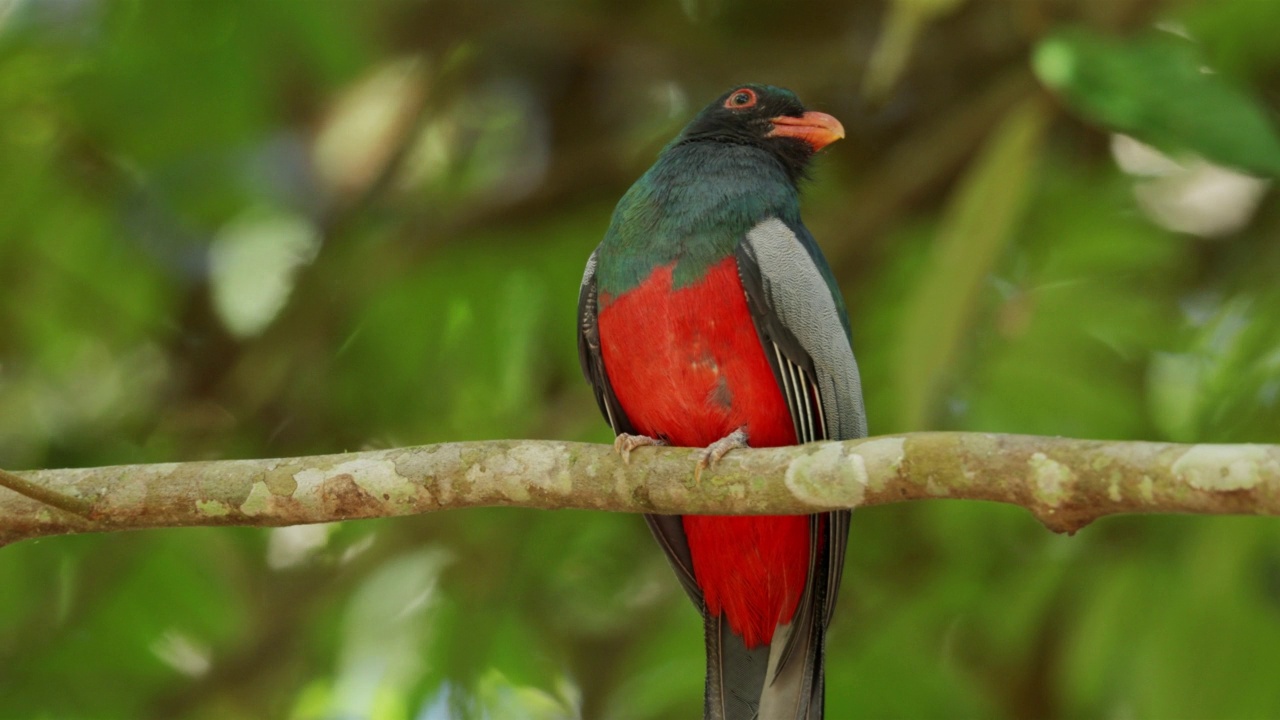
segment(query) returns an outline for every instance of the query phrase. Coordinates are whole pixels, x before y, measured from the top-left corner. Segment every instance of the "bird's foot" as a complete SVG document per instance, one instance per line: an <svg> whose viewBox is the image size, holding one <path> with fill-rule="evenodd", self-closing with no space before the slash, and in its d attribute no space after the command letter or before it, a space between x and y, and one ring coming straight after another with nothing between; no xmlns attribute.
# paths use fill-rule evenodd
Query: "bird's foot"
<svg viewBox="0 0 1280 720"><path fill-rule="evenodd" d="M703 470L714 466L729 452L734 449L749 447L747 434L744 428L739 428L733 432L709 445L701 451L695 469L695 483L700 485L701 475Z"/></svg>
<svg viewBox="0 0 1280 720"><path fill-rule="evenodd" d="M631 451L637 448L647 446L665 446L669 444L663 439L642 435L636 435L625 433L621 433L615 438L614 447L615 451L620 455L625 463L629 463Z"/></svg>

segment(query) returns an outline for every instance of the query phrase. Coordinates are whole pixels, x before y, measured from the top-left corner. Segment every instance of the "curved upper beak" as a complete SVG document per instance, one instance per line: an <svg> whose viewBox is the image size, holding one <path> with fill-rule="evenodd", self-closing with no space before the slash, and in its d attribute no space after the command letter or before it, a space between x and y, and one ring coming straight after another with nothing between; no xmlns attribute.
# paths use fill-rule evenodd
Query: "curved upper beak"
<svg viewBox="0 0 1280 720"><path fill-rule="evenodd" d="M808 143L815 152L836 141L845 137L845 132L841 123L834 117L823 112L809 111L799 117L783 116L772 118L773 129L768 133L769 137L783 136L797 138Z"/></svg>

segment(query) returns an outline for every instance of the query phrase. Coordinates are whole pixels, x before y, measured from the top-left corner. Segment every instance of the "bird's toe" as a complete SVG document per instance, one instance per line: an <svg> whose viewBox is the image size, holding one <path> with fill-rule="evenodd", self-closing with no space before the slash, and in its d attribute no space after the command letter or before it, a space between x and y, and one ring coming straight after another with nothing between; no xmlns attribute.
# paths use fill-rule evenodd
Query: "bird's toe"
<svg viewBox="0 0 1280 720"><path fill-rule="evenodd" d="M695 482L700 483L702 472L706 469L714 466L727 454L733 449L749 447L747 434L744 428L739 428L726 436L710 444L699 453L699 458L695 468Z"/></svg>
<svg viewBox="0 0 1280 720"><path fill-rule="evenodd" d="M626 433L621 433L615 438L614 447L615 451L620 455L625 463L629 463L631 451L637 448L645 446L663 446L667 444L663 439L642 435L637 435Z"/></svg>

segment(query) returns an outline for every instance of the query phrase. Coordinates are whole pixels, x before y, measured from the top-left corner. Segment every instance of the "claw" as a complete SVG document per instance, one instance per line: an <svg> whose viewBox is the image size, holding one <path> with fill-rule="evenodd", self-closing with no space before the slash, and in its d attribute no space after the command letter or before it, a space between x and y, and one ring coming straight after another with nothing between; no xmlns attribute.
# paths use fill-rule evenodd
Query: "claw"
<svg viewBox="0 0 1280 720"><path fill-rule="evenodd" d="M620 455L625 463L629 464L631 451L637 448L647 446L666 446L668 443L660 438L656 438L643 435L636 435L625 433L621 433L615 438L614 447L615 451Z"/></svg>
<svg viewBox="0 0 1280 720"><path fill-rule="evenodd" d="M695 484L700 484L703 470L714 466L729 452L734 449L749 447L747 434L744 428L740 428L721 439L709 445L700 452L698 461L695 467Z"/></svg>

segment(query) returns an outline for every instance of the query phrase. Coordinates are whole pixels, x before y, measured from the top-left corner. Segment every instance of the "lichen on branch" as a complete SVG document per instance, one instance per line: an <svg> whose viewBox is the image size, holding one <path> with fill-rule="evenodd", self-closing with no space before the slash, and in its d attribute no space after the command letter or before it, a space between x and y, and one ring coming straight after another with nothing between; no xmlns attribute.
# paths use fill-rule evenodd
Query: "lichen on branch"
<svg viewBox="0 0 1280 720"><path fill-rule="evenodd" d="M1280 514L1280 445L1200 445L1082 440L1032 436L942 432L899 435L789 447L733 451L695 483L696 450L676 448L643 448L625 464L608 445L530 440L469 442L285 459L213 461L0 473L0 545L30 538L68 533L183 526L275 526L414 514L444 509L497 506L549 509L571 508L629 512L736 514L797 514L918 499L977 499L1020 505L1054 531L1073 532L1102 516L1124 513Z"/></svg>

